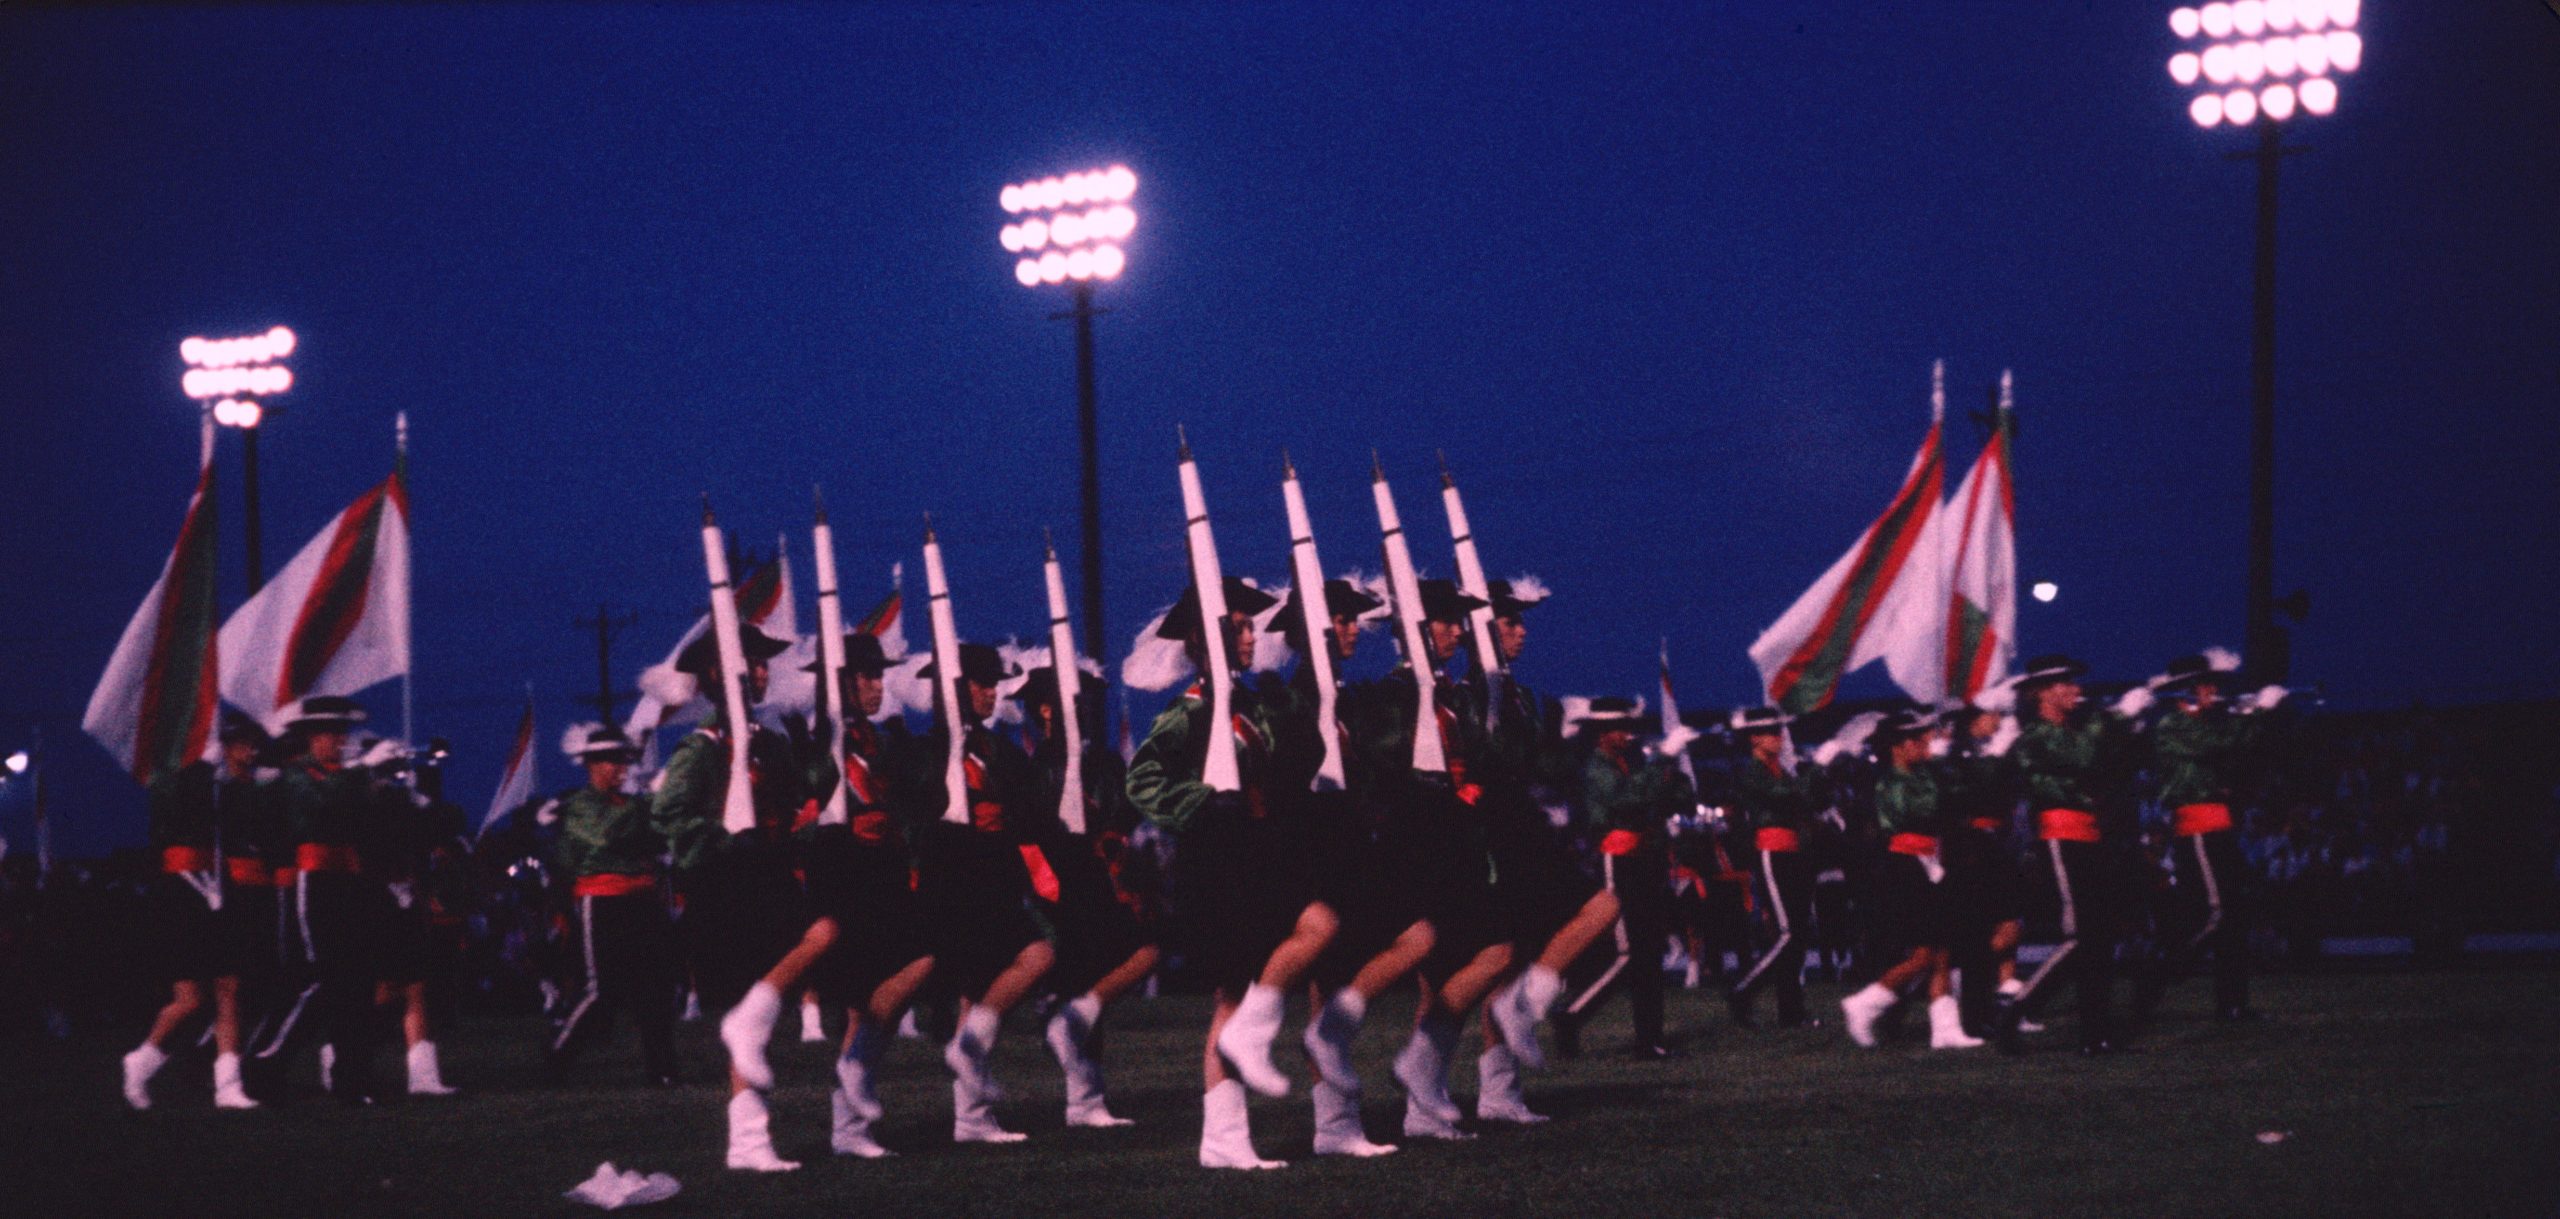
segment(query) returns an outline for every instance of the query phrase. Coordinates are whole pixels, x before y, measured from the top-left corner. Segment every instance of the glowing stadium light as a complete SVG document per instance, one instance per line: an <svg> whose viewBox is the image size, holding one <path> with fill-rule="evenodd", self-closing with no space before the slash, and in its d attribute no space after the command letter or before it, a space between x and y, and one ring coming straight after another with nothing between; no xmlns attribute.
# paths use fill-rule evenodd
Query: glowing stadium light
<svg viewBox="0 0 2560 1219"><path fill-rule="evenodd" d="M2031 589L2031 594L2038 602L2049 603L2055 600L2058 595L2058 585L2050 581L2042 581L2034 584Z"/></svg>
<svg viewBox="0 0 2560 1219"><path fill-rule="evenodd" d="M5 767L8 773L14 775L24 774L28 769L31 763L30 754L24 750L20 750L9 755L5 761Z"/></svg>
<svg viewBox="0 0 2560 1219"><path fill-rule="evenodd" d="M2284 122L2301 114L2324 115L2334 111L2339 87L2327 77L2356 71L2362 62L2363 40L2353 27L2361 18L2361 0L2237 0L2171 11L2169 23L2173 33L2187 43L2168 58L2168 71L2176 85L2197 90L2188 103L2188 114L2201 127L2250 125L2262 115L2270 122Z"/></svg>
<svg viewBox="0 0 2560 1219"><path fill-rule="evenodd" d="M292 330L280 325L258 334L218 339L191 336L180 343L180 356L187 367L182 374L181 387L186 396L204 403L216 424L252 430L262 419L266 409L255 399L287 393L293 386L293 373L280 362L297 350L298 338Z"/></svg>
<svg viewBox="0 0 2560 1219"><path fill-rule="evenodd" d="M2315 116L2326 116L2334 111L2338 100L2338 90L2333 80L2323 77L2306 80L2298 90L2300 104L2303 110Z"/></svg>
<svg viewBox="0 0 2560 1219"><path fill-rule="evenodd" d="M1137 176L1124 165L1116 165L1006 185L999 191L999 203L1008 215L1022 217L1001 227L998 238L1005 252L1019 256L1014 263L1016 280L1026 286L1114 279L1126 268L1127 255L1120 246L1135 230L1138 216L1128 204L1137 187Z"/></svg>

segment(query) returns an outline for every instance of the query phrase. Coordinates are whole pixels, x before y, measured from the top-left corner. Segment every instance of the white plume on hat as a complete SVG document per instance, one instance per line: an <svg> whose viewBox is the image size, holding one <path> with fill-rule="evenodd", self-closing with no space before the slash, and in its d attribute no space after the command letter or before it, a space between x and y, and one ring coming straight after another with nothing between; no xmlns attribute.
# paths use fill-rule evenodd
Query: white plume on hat
<svg viewBox="0 0 2560 1219"><path fill-rule="evenodd" d="M595 721L582 721L571 724L565 729L561 738L560 749L563 754L573 759L583 757L593 734L604 729L605 725Z"/></svg>
<svg viewBox="0 0 2560 1219"><path fill-rule="evenodd" d="M1526 606L1535 605L1547 599L1552 595L1550 589L1534 574L1523 573L1509 577L1510 598Z"/></svg>
<svg viewBox="0 0 2560 1219"><path fill-rule="evenodd" d="M1151 692L1160 692L1174 687L1191 676L1192 668L1182 641L1162 638L1158 634L1172 608L1170 604L1160 610L1141 627L1121 668L1121 683L1131 688Z"/></svg>
<svg viewBox="0 0 2560 1219"><path fill-rule="evenodd" d="M1047 645L1025 646L1014 635L995 646L1003 663L1003 674L996 687L997 701L993 722L1016 724L1021 722L1023 713L1017 697L1032 670L1053 664L1052 651Z"/></svg>
<svg viewBox="0 0 2560 1219"><path fill-rule="evenodd" d="M1559 698L1562 714L1561 732L1567 736L1573 735L1582 723L1594 717L1593 705L1596 700L1594 696L1567 695ZM1632 708L1623 713L1641 718L1646 712L1648 704L1642 695L1631 698ZM1612 709L1608 714L1613 716L1622 713Z"/></svg>
<svg viewBox="0 0 2560 1219"><path fill-rule="evenodd" d="M882 673L883 697L881 711L873 720L879 722L913 712L929 712L934 702L930 684L920 676L921 670L931 659L931 652L927 650L909 655L888 666Z"/></svg>
<svg viewBox="0 0 2560 1219"><path fill-rule="evenodd" d="M2204 649L2202 653L2210 670L2217 673L2231 673L2239 670L2243 661L2240 654L2226 647L2212 646Z"/></svg>
<svg viewBox="0 0 2560 1219"><path fill-rule="evenodd" d="M1256 645L1248 667L1252 671L1277 671L1289 664L1296 654L1286 641L1278 619L1283 609L1287 608L1291 589L1290 584L1282 583L1263 590L1273 598L1273 604L1254 617L1253 624L1256 635Z"/></svg>
<svg viewBox="0 0 2560 1219"><path fill-rule="evenodd" d="M1370 624L1392 616L1390 586L1385 574L1369 574L1355 567L1344 570L1339 577L1371 598L1376 603L1356 619L1365 628Z"/></svg>
<svg viewBox="0 0 2560 1219"><path fill-rule="evenodd" d="M636 681L642 692L668 709L680 708L690 703L699 696L701 683L695 676L678 669L670 663L661 663L644 668Z"/></svg>
<svg viewBox="0 0 2560 1219"><path fill-rule="evenodd" d="M1832 738L1816 748L1811 756L1815 764L1826 766L1838 757L1861 752L1886 714L1880 711L1869 711L1853 716L1842 725Z"/></svg>

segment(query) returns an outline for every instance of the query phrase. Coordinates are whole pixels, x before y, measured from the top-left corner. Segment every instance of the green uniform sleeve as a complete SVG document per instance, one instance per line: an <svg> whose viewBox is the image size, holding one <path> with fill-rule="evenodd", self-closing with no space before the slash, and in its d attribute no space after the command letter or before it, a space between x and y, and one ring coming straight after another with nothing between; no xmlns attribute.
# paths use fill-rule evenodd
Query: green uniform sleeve
<svg viewBox="0 0 2560 1219"><path fill-rule="evenodd" d="M1925 771L1888 769L1877 783L1873 798L1877 826L1883 834L1909 833L1935 835L1942 833L1940 793L1934 778Z"/></svg>
<svg viewBox="0 0 2560 1219"><path fill-rule="evenodd" d="M719 836L723 811L714 804L723 794L728 762L726 745L705 732L694 732L679 744L662 772L659 785L651 800L651 822L672 852L675 866L679 871L691 871L707 862Z"/></svg>
<svg viewBox="0 0 2560 1219"><path fill-rule="evenodd" d="M1198 699L1185 697L1159 715L1129 765L1125 785L1128 800L1138 814L1159 827L1179 836L1199 810L1216 792L1200 779L1202 747L1195 741L1200 726L1194 721L1205 716L1205 708Z"/></svg>

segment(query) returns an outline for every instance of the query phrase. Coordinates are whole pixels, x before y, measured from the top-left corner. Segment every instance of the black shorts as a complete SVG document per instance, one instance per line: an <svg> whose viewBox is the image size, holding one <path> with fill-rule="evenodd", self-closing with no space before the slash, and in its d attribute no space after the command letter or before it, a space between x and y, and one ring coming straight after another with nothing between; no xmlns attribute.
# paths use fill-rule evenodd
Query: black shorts
<svg viewBox="0 0 2560 1219"><path fill-rule="evenodd" d="M164 873L154 878L147 900L150 912L148 950L145 955L163 982L200 981L255 972L274 959L275 923L272 889L225 885L222 910L214 911L207 897L181 875Z"/></svg>
<svg viewBox="0 0 2560 1219"><path fill-rule="evenodd" d="M1312 899L1307 884L1301 837L1276 818L1247 816L1242 799L1217 798L1196 813L1176 844L1168 881L1174 917L1173 946L1206 984L1238 995L1258 975L1273 949L1289 936L1300 914Z"/></svg>
<svg viewBox="0 0 2560 1219"><path fill-rule="evenodd" d="M790 854L775 843L743 838L732 839L712 861L687 881L682 927L693 969L695 987L706 1011L722 1011L732 1006L801 939L812 919Z"/></svg>
<svg viewBox="0 0 2560 1219"><path fill-rule="evenodd" d="M1955 941L1956 900L1947 887L1953 876L1933 884L1918 856L1888 853L1875 872L1884 941L1903 951L1921 947L1947 948Z"/></svg>
<svg viewBox="0 0 2560 1219"><path fill-rule="evenodd" d="M1577 914L1601 888L1536 805L1523 799L1504 802L1490 811L1489 845L1494 867L1494 897L1506 924L1507 937L1524 945L1541 946Z"/></svg>
<svg viewBox="0 0 2560 1219"><path fill-rule="evenodd" d="M838 927L835 945L816 967L812 983L829 1006L848 1007L864 1003L883 981L933 953L927 922L904 846L896 841L863 843L847 827L821 827L803 847L803 874L812 917L832 918Z"/></svg>
<svg viewBox="0 0 2560 1219"><path fill-rule="evenodd" d="M920 904L940 983L965 996L977 996L1029 945L1044 935L1028 909L1029 881L1022 855L1009 837L945 823L928 826L919 845Z"/></svg>

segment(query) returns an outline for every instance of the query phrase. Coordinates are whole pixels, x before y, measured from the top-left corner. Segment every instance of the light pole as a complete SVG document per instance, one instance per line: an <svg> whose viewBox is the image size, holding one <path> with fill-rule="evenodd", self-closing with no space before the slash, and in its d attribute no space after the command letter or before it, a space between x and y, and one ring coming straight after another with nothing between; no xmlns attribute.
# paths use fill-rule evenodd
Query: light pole
<svg viewBox="0 0 2560 1219"><path fill-rule="evenodd" d="M999 243L1017 257L1014 276L1026 288L1071 284L1071 306L1051 319L1075 321L1082 503L1082 566L1087 654L1098 659L1109 656L1103 619L1103 585L1098 434L1091 323L1104 311L1092 305L1095 282L1116 278L1126 266L1122 244L1136 228L1136 215L1129 205L1138 181L1126 166L1114 167L1007 185L1000 191L999 202L1006 214L1021 218L1002 226Z"/></svg>
<svg viewBox="0 0 2560 1219"><path fill-rule="evenodd" d="M2278 174L2281 158L2303 150L2282 143L2282 126L2299 115L2324 116L2334 112L2339 100L2338 76L2354 72L2361 63L2360 0L2241 0L2174 9L2168 23L2181 44L2166 65L2175 83L2193 90L2187 113L2201 128L2257 126L2256 148L2228 156L2257 163L2252 376L2251 483L2245 649L2248 665L2259 680L2280 681L2289 665L2289 646L2274 621L2275 260Z"/></svg>
<svg viewBox="0 0 2560 1219"><path fill-rule="evenodd" d="M182 377L182 389L189 398L205 403L215 423L243 432L245 534L249 595L254 596L263 585L262 538L259 507L258 438L260 425L272 410L260 401L289 391L294 376L281 362L295 350L298 341L294 331L279 324L260 334L224 339L186 338L179 352L188 367Z"/></svg>

